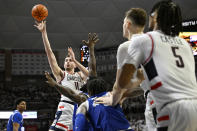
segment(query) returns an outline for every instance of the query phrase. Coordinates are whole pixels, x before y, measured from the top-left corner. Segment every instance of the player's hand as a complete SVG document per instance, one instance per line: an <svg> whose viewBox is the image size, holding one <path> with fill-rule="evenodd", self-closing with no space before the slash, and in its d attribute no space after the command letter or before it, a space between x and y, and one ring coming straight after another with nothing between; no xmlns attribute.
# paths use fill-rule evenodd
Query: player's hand
<svg viewBox="0 0 197 131"><path fill-rule="evenodd" d="M110 106L112 106L112 94L110 93L109 92L107 96L105 96L96 98L95 101L96 104L102 104Z"/></svg>
<svg viewBox="0 0 197 131"><path fill-rule="evenodd" d="M74 62L75 60L75 55L71 47L68 47L68 56L69 54L71 58Z"/></svg>
<svg viewBox="0 0 197 131"><path fill-rule="evenodd" d="M35 25L34 26L41 32L47 31L46 30L46 21L41 21L40 23L36 21L35 20Z"/></svg>
<svg viewBox="0 0 197 131"><path fill-rule="evenodd" d="M45 71L45 75L47 79L46 83L48 83L51 87L55 87L56 83L57 84L55 80L51 77L49 73Z"/></svg>
<svg viewBox="0 0 197 131"><path fill-rule="evenodd" d="M137 78L141 81L145 80L144 76L143 71L142 69L138 69L137 72Z"/></svg>
<svg viewBox="0 0 197 131"><path fill-rule="evenodd" d="M96 33L89 33L88 36L88 41L82 40L82 42L90 48L90 47L94 47L95 44L99 41L98 36Z"/></svg>

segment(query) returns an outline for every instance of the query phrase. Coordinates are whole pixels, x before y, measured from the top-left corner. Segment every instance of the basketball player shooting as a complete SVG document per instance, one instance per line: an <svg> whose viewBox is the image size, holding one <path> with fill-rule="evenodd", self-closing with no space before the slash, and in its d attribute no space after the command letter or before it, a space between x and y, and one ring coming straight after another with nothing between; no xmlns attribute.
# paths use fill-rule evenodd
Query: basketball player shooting
<svg viewBox="0 0 197 131"><path fill-rule="evenodd" d="M67 55L65 59L64 66L65 70L62 70L57 63L56 57L55 56L51 48L48 38L46 28L46 21L41 21L40 23L36 22L36 24L34 26L42 33L42 37L45 49L52 72L57 82L62 84L62 85L70 88L76 91L80 89L86 79L86 78L88 75L88 70L75 59L75 56L73 51L72 48L68 48L68 57ZM52 124L50 128L50 130L57 130L68 131L73 130L73 125L72 121L74 106L75 103L70 99L69 98L62 95L61 94L61 99L58 105L58 108L56 114L55 119ZM75 67L78 67L80 70L80 72L74 72Z"/></svg>

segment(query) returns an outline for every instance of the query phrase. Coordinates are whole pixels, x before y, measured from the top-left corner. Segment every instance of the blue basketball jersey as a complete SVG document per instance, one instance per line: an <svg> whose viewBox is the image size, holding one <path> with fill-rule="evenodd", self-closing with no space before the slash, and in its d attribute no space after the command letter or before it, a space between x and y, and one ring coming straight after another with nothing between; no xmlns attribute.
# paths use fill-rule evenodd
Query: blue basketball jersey
<svg viewBox="0 0 197 131"><path fill-rule="evenodd" d="M23 118L21 113L17 110L16 109L10 117L8 121L7 127L7 131L13 131L13 123L18 123L20 125L18 131L21 131L21 127L23 126Z"/></svg>
<svg viewBox="0 0 197 131"><path fill-rule="evenodd" d="M76 116L78 115L76 114L78 107L80 106L77 104L74 105L74 111L73 111L73 126L74 128L73 128L73 131L77 131L82 129L79 129L77 126L78 129L76 130L75 126L76 127L75 124L76 122L75 121L76 120ZM85 125L88 130L88 131L93 131L92 126L91 126L91 123L87 121L86 125ZM87 93L83 92L84 95L86 95L87 97L89 97ZM79 121L81 120L78 118ZM79 122L77 121L77 122Z"/></svg>
<svg viewBox="0 0 197 131"><path fill-rule="evenodd" d="M76 112L78 107L78 104L75 104L74 106L73 117L72 122L73 120L73 127L75 127ZM75 131L75 128L73 128L73 131Z"/></svg>
<svg viewBox="0 0 197 131"><path fill-rule="evenodd" d="M96 104L94 100L98 97L104 96L108 93L106 92L102 93L101 93L88 99L89 106L88 111L90 122L91 122L93 127L95 131L111 131L126 130L130 128L130 125L128 121L125 117L121 108L119 104L117 106L111 107L113 106L108 106L101 104Z"/></svg>

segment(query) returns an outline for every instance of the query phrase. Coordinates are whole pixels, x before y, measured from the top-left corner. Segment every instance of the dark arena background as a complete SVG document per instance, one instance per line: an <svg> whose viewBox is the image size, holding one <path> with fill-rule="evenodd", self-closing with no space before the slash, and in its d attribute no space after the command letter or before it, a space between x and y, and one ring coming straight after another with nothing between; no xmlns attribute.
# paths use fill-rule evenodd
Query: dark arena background
<svg viewBox="0 0 197 131"><path fill-rule="evenodd" d="M47 22L47 31L50 43L56 57L59 65L63 68L64 59L67 54L67 48L72 46L76 59L87 67L88 65L88 51L87 47L82 46L82 40L87 40L89 31L97 33L100 39L95 48L95 53L97 64L97 69L98 75L104 78L109 84L112 87L115 81L116 73L116 56L118 45L127 40L122 37L122 27L124 15L127 10L134 7L138 7L143 8L149 13L152 7L158 0L0 0L0 131L6 130L9 113L14 110L14 100L19 97L24 97L27 103L26 118L24 118L24 125L25 131L47 131L53 121L59 100L60 100L60 94L53 88L48 86L44 75L44 71L52 72L50 68L42 40L41 34L34 26L34 20L31 15L31 10L34 5L38 4L42 4L46 6L49 14L46 20ZM179 36L185 38L192 47L196 63L197 61L197 0L172 0L180 5L182 11L183 23L183 32ZM144 130L145 122L144 113L146 100L144 99L144 95L132 99L130 98L124 101L123 106L124 113L134 129L138 131ZM144 31L148 32L148 23Z"/></svg>

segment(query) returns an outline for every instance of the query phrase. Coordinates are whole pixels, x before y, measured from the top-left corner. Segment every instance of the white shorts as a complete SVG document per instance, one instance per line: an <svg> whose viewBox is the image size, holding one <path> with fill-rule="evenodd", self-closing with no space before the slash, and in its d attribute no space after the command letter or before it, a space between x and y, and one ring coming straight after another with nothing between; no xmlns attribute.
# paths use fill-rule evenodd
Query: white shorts
<svg viewBox="0 0 197 131"><path fill-rule="evenodd" d="M156 114L156 110L154 102L152 99L151 95L149 94L151 94L150 91L147 95L146 105L145 114L145 118L146 126L144 130L145 131L157 131L156 122L155 123L156 116L154 116L153 111L154 110Z"/></svg>
<svg viewBox="0 0 197 131"><path fill-rule="evenodd" d="M156 119L156 116L153 115L156 115L156 110L154 102L152 96L151 92L147 91L146 91L145 95L146 101L146 105L145 114L144 112L146 124L144 131L157 131L156 122L155 123Z"/></svg>
<svg viewBox="0 0 197 131"><path fill-rule="evenodd" d="M73 105L69 103L63 102L59 102L58 108L56 113L55 118L50 128L52 130L56 130L57 128L64 131L72 131L73 129L73 121L72 123L73 115L74 105Z"/></svg>
<svg viewBox="0 0 197 131"><path fill-rule="evenodd" d="M151 110L147 110L146 108L145 112L145 116L146 126L146 131L157 131L156 125L153 115L153 111Z"/></svg>
<svg viewBox="0 0 197 131"><path fill-rule="evenodd" d="M159 128L164 128L168 130L169 131L197 131L197 99L183 99L174 102L167 105L161 110L157 116L157 123L158 131L159 131Z"/></svg>

